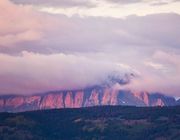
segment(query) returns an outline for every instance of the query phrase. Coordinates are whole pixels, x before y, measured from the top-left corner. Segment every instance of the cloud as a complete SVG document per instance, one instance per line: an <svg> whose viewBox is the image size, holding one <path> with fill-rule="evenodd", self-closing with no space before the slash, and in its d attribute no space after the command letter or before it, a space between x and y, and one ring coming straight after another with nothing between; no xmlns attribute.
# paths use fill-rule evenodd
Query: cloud
<svg viewBox="0 0 180 140"><path fill-rule="evenodd" d="M146 61L148 62L145 62L145 65L153 68L157 70L163 70L164 68L164 66L162 64L156 63L150 61Z"/></svg>
<svg viewBox="0 0 180 140"><path fill-rule="evenodd" d="M132 62L124 59L130 58L127 55L127 58L120 56L115 55L114 58L110 55L106 54L90 54L92 55L84 54L85 55L77 54L65 54L61 53L48 55L24 51L21 55L15 56L4 54L0 54L0 62L1 66L0 73L0 84L1 94L15 93L16 94L31 94L39 92L44 92L52 90L59 90L82 89L91 86L97 85L108 84L116 84L116 82L121 83L120 88L118 85L118 89L128 89L138 91L161 92L170 95L179 96L179 86L180 78L176 75L180 75L180 64L178 61L180 57L180 54L171 53L162 51L157 51L153 53L151 57L149 55L148 58L153 62L143 63L140 61L142 57L138 55L139 58L133 60L133 64ZM136 58L134 55L132 58ZM103 57L106 56L106 59Z"/></svg>
<svg viewBox="0 0 180 140"><path fill-rule="evenodd" d="M104 0L111 3L121 4L124 5L131 4L135 4L139 3L144 4L149 4L153 6L158 6L165 5L170 3L179 2L179 0Z"/></svg>
<svg viewBox="0 0 180 140"><path fill-rule="evenodd" d="M41 39L42 35L41 30L42 21L41 23L42 18L40 15L34 12L33 11L31 7L25 7L17 6L13 4L7 0L2 0L4 1L0 1L0 9L3 9L0 14L0 43L0 49L2 46L9 47L10 47L20 42L31 41L35 41Z"/></svg>
<svg viewBox="0 0 180 140"><path fill-rule="evenodd" d="M115 3L122 4L131 4L143 2L145 0L107 0L105 1Z"/></svg>
<svg viewBox="0 0 180 140"><path fill-rule="evenodd" d="M139 70L140 70L141 73L139 78L133 79L132 80L130 85L125 86L125 88L127 88L141 91L143 90L147 90L151 92L158 92L165 93L171 95L173 94L174 96L179 97L180 86L179 85L180 81L180 77L177 75L180 75L180 63L179 61L180 57L180 53L169 52L160 50L158 50L154 52L150 60L154 62L147 62L143 64L146 66L141 66Z"/></svg>
<svg viewBox="0 0 180 140"><path fill-rule="evenodd" d="M106 52L111 50L118 51L130 50L131 48L135 48L148 50L152 50L155 48L178 48L180 42L178 36L180 36L180 15L171 13L167 14L157 14L140 17L138 16L130 16L125 19L116 18L90 17L86 17L82 18L78 16L70 17L72 18L61 15L55 15L41 14L37 13L32 17L28 14L23 12L17 17L14 11L10 10L6 17L11 17L6 20L2 20L0 28L1 28L0 33L0 51L5 53L19 53L24 50L42 53L57 53L61 52L65 53L86 52ZM11 20L14 20L14 24L12 24ZM19 24L20 21L23 24Z"/></svg>
<svg viewBox="0 0 180 140"><path fill-rule="evenodd" d="M129 73L134 72L130 69L128 70L122 67L111 62L110 61L96 60L89 58L76 55L57 54L45 55L36 53L28 52L22 52L21 56L15 56L0 54L0 62L1 66L0 73L0 85L1 93L16 93L21 94L19 93L30 94L40 92L44 92L52 90L61 90L80 89L91 86L98 85L105 83L109 76L113 77L115 78L113 73L116 72L115 74L118 75L119 80ZM117 75L116 78L117 80Z"/></svg>
<svg viewBox="0 0 180 140"><path fill-rule="evenodd" d="M170 4L179 2L179 0L155 0L151 2L151 6L161 6Z"/></svg>
<svg viewBox="0 0 180 140"><path fill-rule="evenodd" d="M104 0L100 1L92 0L59 0L11 0L12 2L16 4L29 5L45 7L57 7L68 8L79 7L94 8L101 4L105 4L104 1L108 3L106 4L110 3L122 5L137 4L148 4L156 6L165 5L171 3L179 2L179 0Z"/></svg>
<svg viewBox="0 0 180 140"><path fill-rule="evenodd" d="M87 7L92 8L90 7L95 7L95 4L94 4L88 0L10 0L16 4L30 5L39 6L54 7L63 7L67 8L72 7Z"/></svg>
<svg viewBox="0 0 180 140"><path fill-rule="evenodd" d="M68 53L79 52L97 52L113 50L126 50L123 48L140 47L145 48L168 47L170 46L174 48L179 46L180 42L178 36L180 36L180 15L171 13L161 14L155 14L141 17L137 16L129 16L124 19L119 18L101 17L86 17L82 18L78 16L68 17L61 15L51 15L43 13L36 11L30 6L24 6L16 5L9 1L3 0L0 5L3 10L0 14L0 52L13 53L11 52L19 53L24 50L37 52L44 53L55 53L64 52Z"/></svg>
<svg viewBox="0 0 180 140"><path fill-rule="evenodd" d="M178 95L180 79L178 77L179 73L179 48L180 42L179 38L180 34L180 15L171 13L157 14L142 16L129 16L125 18L99 17L81 17L77 15L70 17L58 14L49 14L37 11L30 5L16 5L9 1L5 0L0 2L0 8L3 9L0 13L0 62L1 66L0 73L0 84L1 94L14 92L19 93L28 93L45 91L49 90L68 89L82 88L100 83L105 80L112 72L117 71L122 77L127 73L138 73L138 78L133 79L129 84L124 87L140 90L167 92L172 95Z"/></svg>
<svg viewBox="0 0 180 140"><path fill-rule="evenodd" d="M2 46L12 46L14 44L19 43L17 42L28 41L35 41L41 39L41 33L37 32L32 30L32 31L30 30L26 30L28 31L21 32L23 33L11 34L0 36L0 41Z"/></svg>

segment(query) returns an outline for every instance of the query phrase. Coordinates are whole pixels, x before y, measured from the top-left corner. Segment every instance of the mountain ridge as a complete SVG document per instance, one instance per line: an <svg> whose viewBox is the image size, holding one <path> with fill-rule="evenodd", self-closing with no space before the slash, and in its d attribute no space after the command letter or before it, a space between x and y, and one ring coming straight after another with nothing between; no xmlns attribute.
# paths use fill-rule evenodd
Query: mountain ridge
<svg viewBox="0 0 180 140"><path fill-rule="evenodd" d="M112 88L106 87L92 87L94 88L89 88L82 90L53 91L42 94L28 95L27 96L23 95L1 95L0 98L0 112L17 112L35 110L63 108L77 108L94 106L113 105L118 105L139 106L171 106L179 104L173 97L166 96L162 94L158 93L155 93L151 94L147 92L136 92L128 90L116 90Z"/></svg>

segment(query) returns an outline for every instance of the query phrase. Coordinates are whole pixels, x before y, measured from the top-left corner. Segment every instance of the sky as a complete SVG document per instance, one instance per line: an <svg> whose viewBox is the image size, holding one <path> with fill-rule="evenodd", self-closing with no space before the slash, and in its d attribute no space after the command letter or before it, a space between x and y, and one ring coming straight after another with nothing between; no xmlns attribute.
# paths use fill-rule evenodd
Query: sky
<svg viewBox="0 0 180 140"><path fill-rule="evenodd" d="M139 91L160 92L170 96L180 97L180 4L180 0L0 0L0 94L30 94L56 90L65 90L82 89L90 86L99 85L108 80L109 76L115 76L122 79L132 74L135 76L130 77L130 82L123 84L119 84L117 88Z"/></svg>

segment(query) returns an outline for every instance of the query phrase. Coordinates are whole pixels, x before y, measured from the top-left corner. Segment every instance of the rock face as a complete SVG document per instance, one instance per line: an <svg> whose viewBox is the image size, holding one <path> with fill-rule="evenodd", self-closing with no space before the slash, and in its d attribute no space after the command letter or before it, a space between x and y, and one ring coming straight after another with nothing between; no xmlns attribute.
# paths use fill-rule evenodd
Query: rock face
<svg viewBox="0 0 180 140"><path fill-rule="evenodd" d="M170 106L175 105L177 104L174 98L172 97L168 97L158 93L150 94L146 92L134 92L122 90L115 90L110 88L106 88L94 87L95 88L84 89L86 90L67 91L51 92L39 95L25 96L16 95L10 96L0 96L0 111L2 112L6 111L15 112L23 111L36 110L45 109L66 108L76 108L93 106L108 105L121 105L142 106Z"/></svg>

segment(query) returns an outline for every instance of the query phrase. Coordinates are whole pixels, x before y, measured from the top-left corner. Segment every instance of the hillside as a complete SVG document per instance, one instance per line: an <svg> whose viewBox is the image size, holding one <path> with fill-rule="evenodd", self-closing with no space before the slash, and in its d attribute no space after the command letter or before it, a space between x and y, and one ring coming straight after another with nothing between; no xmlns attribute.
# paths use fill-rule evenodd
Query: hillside
<svg viewBox="0 0 180 140"><path fill-rule="evenodd" d="M1 140L111 140L109 139L118 140L159 140L179 140L180 136L180 106L168 107L148 107L106 106L101 107L95 107L75 109L67 109L45 110L29 112L15 113L0 113L0 136Z"/></svg>

